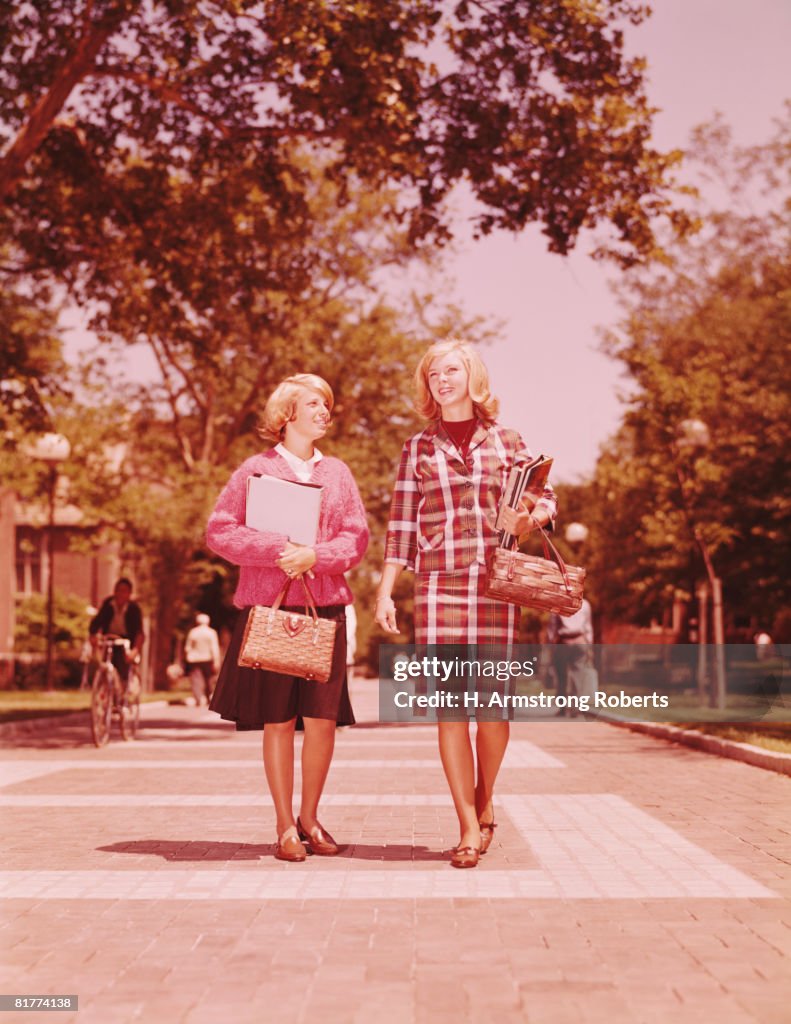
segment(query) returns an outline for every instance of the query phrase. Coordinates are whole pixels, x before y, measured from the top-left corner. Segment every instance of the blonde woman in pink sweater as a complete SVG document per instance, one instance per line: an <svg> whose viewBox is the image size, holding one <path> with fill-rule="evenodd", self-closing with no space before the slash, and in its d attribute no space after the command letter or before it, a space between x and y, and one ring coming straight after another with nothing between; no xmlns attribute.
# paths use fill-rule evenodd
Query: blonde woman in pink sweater
<svg viewBox="0 0 791 1024"><path fill-rule="evenodd" d="M353 599L343 574L361 561L367 547L369 532L364 508L352 473L342 460L325 456L314 446L329 428L334 395L326 381L314 374L298 374L281 381L266 403L260 435L275 446L246 460L234 473L219 498L208 523L207 539L210 549L241 568L234 603L241 611L209 707L227 720L234 721L238 730L263 730L263 758L266 777L276 811L277 842L275 857L294 862L306 860L305 846L313 854L335 856L339 847L318 821L318 806L333 754L336 726L354 724L346 677L345 608ZM237 666L244 628L251 606L272 604L288 579L292 580L283 603L284 610L304 611L303 574L307 579L320 616L339 622L330 679L323 683ZM313 547L291 543L286 536L244 526L247 478L262 474L320 484L323 488L317 540ZM293 811L295 729L305 729L302 757L302 786L300 812L295 822Z"/></svg>

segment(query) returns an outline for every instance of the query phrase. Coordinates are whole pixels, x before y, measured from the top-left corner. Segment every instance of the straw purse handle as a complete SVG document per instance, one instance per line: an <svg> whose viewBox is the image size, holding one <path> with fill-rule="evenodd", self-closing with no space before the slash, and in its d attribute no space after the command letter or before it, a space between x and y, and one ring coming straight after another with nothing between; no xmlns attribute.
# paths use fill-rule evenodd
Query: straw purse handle
<svg viewBox="0 0 791 1024"><path fill-rule="evenodd" d="M570 593L571 585L565 563L562 557L550 539L548 534L542 526L538 526L539 533L540 531L545 559L555 561L563 577L566 588ZM504 531L499 543L499 547L509 551L514 551L518 550L518 538L514 535Z"/></svg>
<svg viewBox="0 0 791 1024"><path fill-rule="evenodd" d="M316 605L303 573L300 573L297 578L302 582L305 594L305 614L310 614L313 618L315 623L318 623L318 615ZM271 608L272 616L279 609L285 597L290 585L294 580L288 576L284 585Z"/></svg>

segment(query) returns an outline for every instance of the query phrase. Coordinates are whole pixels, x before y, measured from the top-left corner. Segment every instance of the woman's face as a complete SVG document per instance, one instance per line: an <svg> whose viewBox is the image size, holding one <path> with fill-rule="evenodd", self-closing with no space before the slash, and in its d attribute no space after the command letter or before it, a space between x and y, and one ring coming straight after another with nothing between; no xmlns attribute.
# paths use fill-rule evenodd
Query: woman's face
<svg viewBox="0 0 791 1024"><path fill-rule="evenodd" d="M296 405L292 419L286 425L286 431L291 430L303 437L311 440L315 440L323 436L327 431L330 420L330 411L329 402L319 393L307 388L300 388L296 397Z"/></svg>
<svg viewBox="0 0 791 1024"><path fill-rule="evenodd" d="M469 375L461 357L455 353L449 353L433 360L429 366L428 379L429 388L432 396L441 409L465 400L469 397Z"/></svg>

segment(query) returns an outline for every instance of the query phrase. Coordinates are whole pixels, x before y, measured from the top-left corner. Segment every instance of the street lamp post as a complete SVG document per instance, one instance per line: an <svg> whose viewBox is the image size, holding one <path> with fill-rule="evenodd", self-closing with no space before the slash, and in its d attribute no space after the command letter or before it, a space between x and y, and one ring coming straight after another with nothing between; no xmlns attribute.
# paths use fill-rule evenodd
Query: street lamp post
<svg viewBox="0 0 791 1024"><path fill-rule="evenodd" d="M714 675L714 687L711 702L717 709L724 710L726 705L726 680L724 650L724 623L721 579L716 575L707 545L700 529L691 512L687 498L687 479L679 460L675 459L675 466L682 497L692 533L704 563L712 597L712 619L715 654ZM676 444L678 449L696 450L705 448L709 444L710 436L708 426L700 419L686 419L679 424ZM705 644L707 639L704 629L706 624L705 615L701 612L699 630L699 644Z"/></svg>
<svg viewBox="0 0 791 1024"><path fill-rule="evenodd" d="M54 433L46 433L39 438L32 452L33 456L47 465L48 469L48 549L47 611L46 658L46 687L48 691L54 690L54 668L53 659L54 637L54 552L56 490L59 473L58 467L70 454L70 443L64 436Z"/></svg>
<svg viewBox="0 0 791 1024"><path fill-rule="evenodd" d="M589 534L589 530L584 524L577 522L572 522L567 527L565 531L565 540L573 547L580 546L585 543Z"/></svg>

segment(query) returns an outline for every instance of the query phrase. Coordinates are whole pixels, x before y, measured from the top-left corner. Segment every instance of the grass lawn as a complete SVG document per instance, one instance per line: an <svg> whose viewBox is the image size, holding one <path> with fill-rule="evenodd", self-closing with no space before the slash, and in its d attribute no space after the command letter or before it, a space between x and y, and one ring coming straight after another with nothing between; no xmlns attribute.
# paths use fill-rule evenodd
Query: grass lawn
<svg viewBox="0 0 791 1024"><path fill-rule="evenodd" d="M79 711L84 711L90 708L90 691L71 690L37 691L10 690L0 692L0 723L50 716L57 716ZM176 691L156 691L141 695L141 702L162 701L181 702L186 694Z"/></svg>
<svg viewBox="0 0 791 1024"><path fill-rule="evenodd" d="M748 722L744 723L672 723L684 728L688 728L723 739L755 745L776 752L791 754L791 723L764 722Z"/></svg>

